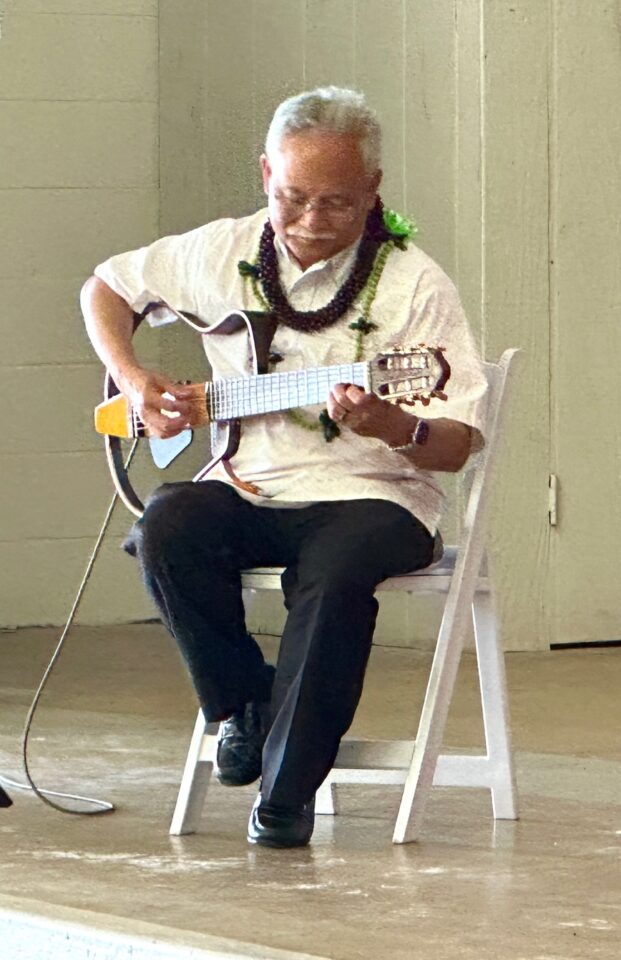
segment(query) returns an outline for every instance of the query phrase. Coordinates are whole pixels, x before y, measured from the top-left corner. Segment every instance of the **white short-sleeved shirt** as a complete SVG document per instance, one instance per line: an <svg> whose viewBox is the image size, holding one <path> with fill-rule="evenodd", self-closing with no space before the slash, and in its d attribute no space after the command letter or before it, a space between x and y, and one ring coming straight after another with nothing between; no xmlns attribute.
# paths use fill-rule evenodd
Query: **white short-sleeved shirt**
<svg viewBox="0 0 621 960"><path fill-rule="evenodd" d="M382 441L356 435L343 424L340 436L328 444L321 431L303 429L286 411L244 419L240 446L231 463L238 477L259 487L260 495L239 492L257 504L293 507L324 500L376 498L397 502L412 513L434 533L445 501L439 474L418 469L406 454L390 451ZM266 209L246 218L218 220L179 236L165 237L144 248L115 256L96 267L95 274L139 312L152 302L163 301L178 310L189 311L211 325L233 311L263 309L237 268L239 260L254 261L267 213ZM447 402L433 398L429 406L411 409L426 418L448 417L482 430L486 384L478 354L454 286L437 264L411 243L405 251L394 249L387 259L372 307L371 320L378 327L364 338L364 360L397 345L443 346L452 372L446 388ZM300 333L279 324L271 348L283 357L277 371L353 362L357 335L348 325L360 316L359 300L335 324L317 333ZM303 271L276 239L281 283L294 309L315 311L330 301L347 277L355 258L357 244ZM201 337L215 378L238 376L248 373L246 334ZM314 422L325 403L302 411L306 420ZM157 324L170 318L156 312L150 322ZM208 476L229 482L228 475L215 471Z"/></svg>

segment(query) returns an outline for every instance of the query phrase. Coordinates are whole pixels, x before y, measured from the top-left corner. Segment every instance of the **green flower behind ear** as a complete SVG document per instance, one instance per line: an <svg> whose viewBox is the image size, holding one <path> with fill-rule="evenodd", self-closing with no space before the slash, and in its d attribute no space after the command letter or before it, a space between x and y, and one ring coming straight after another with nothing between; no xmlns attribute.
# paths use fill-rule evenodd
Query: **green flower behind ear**
<svg viewBox="0 0 621 960"><path fill-rule="evenodd" d="M413 220L408 219L399 213L389 208L384 208L383 213L383 223L385 227L393 236L396 240L405 243L411 240L418 232L418 228Z"/></svg>

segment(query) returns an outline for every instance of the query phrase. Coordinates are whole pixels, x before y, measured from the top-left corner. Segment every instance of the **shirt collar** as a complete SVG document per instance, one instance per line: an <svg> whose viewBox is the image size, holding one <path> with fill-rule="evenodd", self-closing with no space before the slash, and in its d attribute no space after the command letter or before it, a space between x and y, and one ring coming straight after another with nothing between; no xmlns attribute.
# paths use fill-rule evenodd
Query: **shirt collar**
<svg viewBox="0 0 621 960"><path fill-rule="evenodd" d="M286 261L289 271L293 268L299 277L315 272L326 270L335 275L351 265L357 253L361 237L345 248L328 259L317 261L304 271L290 252L281 238L275 235L274 242L279 262Z"/></svg>

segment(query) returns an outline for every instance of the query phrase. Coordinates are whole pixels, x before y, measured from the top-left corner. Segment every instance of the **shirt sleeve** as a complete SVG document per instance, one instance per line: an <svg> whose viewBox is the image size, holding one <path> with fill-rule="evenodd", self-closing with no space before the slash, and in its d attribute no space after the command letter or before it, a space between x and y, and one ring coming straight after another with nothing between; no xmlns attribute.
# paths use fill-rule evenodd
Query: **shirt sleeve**
<svg viewBox="0 0 621 960"><path fill-rule="evenodd" d="M412 300L407 338L409 342L423 343L430 347L444 347L444 356L450 367L450 376L444 388L446 399L433 398L421 412L422 416L429 419L444 417L462 422L484 434L487 384L484 368L469 325L464 313L456 288L442 270L434 264L423 272L419 279Z"/></svg>
<svg viewBox="0 0 621 960"><path fill-rule="evenodd" d="M200 275L199 268L209 242L210 224L184 234L164 237L145 247L113 256L95 268L95 274L128 303L135 312L140 313L151 306L146 318L153 327L174 321L174 315L165 309L167 304L176 309L197 314L196 277Z"/></svg>

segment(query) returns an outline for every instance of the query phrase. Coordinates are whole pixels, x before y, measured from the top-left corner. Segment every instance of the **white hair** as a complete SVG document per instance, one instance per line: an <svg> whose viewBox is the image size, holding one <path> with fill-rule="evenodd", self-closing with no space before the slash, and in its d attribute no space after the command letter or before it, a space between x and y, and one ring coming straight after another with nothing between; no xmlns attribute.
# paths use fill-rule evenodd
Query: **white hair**
<svg viewBox="0 0 621 960"><path fill-rule="evenodd" d="M277 107L267 133L265 151L268 156L279 148L284 137L304 130L315 129L354 135L358 138L362 158L368 174L379 170L381 163L381 129L375 113L367 104L363 94L350 89L328 86L301 93L284 101Z"/></svg>

